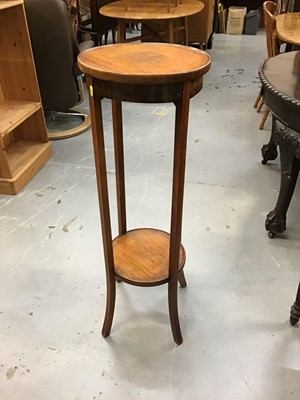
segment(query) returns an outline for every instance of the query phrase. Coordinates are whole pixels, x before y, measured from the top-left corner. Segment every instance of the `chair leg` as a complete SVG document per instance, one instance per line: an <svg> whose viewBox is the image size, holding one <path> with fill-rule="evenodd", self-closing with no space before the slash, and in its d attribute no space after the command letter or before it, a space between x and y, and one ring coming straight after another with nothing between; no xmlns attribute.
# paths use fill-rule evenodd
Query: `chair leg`
<svg viewBox="0 0 300 400"><path fill-rule="evenodd" d="M262 97L261 92L261 88L259 92L259 93L256 99L254 104L254 108L257 108L258 104Z"/></svg>
<svg viewBox="0 0 300 400"><path fill-rule="evenodd" d="M260 113L263 105L264 103L264 101L262 97L261 96L261 100L260 98L258 105L257 106L257 112Z"/></svg>
<svg viewBox="0 0 300 400"><path fill-rule="evenodd" d="M299 321L300 317L300 282L299 284L295 302L291 308L290 317L290 322L293 327Z"/></svg>
<svg viewBox="0 0 300 400"><path fill-rule="evenodd" d="M169 281L168 292L169 311L170 319L171 326L174 340L177 345L181 345L183 341L181 331L179 320L178 309L178 298L177 300L178 295L177 280L175 282L174 279Z"/></svg>
<svg viewBox="0 0 300 400"><path fill-rule="evenodd" d="M270 111L268 107L267 107L262 118L261 122L259 126L259 128L261 131L264 127L264 125L267 119L268 115Z"/></svg>
<svg viewBox="0 0 300 400"><path fill-rule="evenodd" d="M182 269L179 274L178 276L178 280L181 287L184 288L188 285L187 284L184 273L183 269Z"/></svg>

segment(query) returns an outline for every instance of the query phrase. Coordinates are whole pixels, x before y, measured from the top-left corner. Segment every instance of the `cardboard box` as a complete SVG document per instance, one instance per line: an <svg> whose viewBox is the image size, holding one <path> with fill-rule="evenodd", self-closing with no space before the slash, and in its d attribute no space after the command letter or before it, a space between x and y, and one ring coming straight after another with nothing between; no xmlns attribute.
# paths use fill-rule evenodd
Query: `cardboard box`
<svg viewBox="0 0 300 400"><path fill-rule="evenodd" d="M246 16L247 8L245 7L240 7L230 6L228 12L227 26L226 33L229 34L241 35L243 33L245 14Z"/></svg>

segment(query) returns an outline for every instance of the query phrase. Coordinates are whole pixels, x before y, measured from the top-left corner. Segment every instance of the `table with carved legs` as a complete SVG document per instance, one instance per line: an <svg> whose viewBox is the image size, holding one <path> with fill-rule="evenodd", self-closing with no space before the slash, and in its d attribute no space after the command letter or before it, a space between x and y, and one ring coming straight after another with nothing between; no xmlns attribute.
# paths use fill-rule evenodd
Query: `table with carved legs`
<svg viewBox="0 0 300 400"><path fill-rule="evenodd" d="M277 145L280 150L281 174L281 184L278 199L275 208L267 215L265 226L268 231L269 237L273 238L276 233L283 233L286 229L286 216L295 188L300 168L300 51L295 51L281 54L271 58L264 63L259 70L259 74L262 84L262 93L265 102L268 106L273 114L272 127L272 133L269 143L262 147L263 165L269 161L277 158ZM295 301L291 309L290 321L293 326L299 321L300 315L300 283L298 289Z"/></svg>

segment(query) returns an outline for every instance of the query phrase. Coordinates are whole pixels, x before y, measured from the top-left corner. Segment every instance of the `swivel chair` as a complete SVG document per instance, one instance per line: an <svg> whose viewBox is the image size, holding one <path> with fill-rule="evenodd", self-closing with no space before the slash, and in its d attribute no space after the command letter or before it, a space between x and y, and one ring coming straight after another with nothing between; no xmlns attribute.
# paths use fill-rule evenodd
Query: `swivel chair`
<svg viewBox="0 0 300 400"><path fill-rule="evenodd" d="M58 139L65 138L80 134L89 128L90 124L90 117L85 114L81 114L69 109L83 101L83 93L82 76L77 67L77 58L79 51L77 42L72 32L72 28L66 3L61 0L24 0L25 7L28 25L34 57L37 74L43 107L48 130L48 135L50 139ZM56 120L55 126L60 127L55 131L50 131L49 127L54 118ZM60 123L64 126L74 126L70 129L61 128ZM75 121L77 123L74 128Z"/></svg>

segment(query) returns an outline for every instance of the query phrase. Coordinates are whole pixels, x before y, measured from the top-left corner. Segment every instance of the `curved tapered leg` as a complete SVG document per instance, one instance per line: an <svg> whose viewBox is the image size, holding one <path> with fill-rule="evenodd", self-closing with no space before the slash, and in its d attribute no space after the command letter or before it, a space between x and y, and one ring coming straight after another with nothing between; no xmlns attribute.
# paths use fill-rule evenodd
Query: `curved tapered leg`
<svg viewBox="0 0 300 400"><path fill-rule="evenodd" d="M185 284L184 274L178 274L179 257L181 238L184 189L185 166L186 160L186 150L188 123L189 105L190 100L191 86L190 82L186 82L183 87L182 96L181 101L176 102L174 151L173 166L172 208L171 211L171 232L169 258L169 279L168 294L170 319L174 340L178 345L182 343L182 336L179 322L177 298L178 294L178 280Z"/></svg>
<svg viewBox="0 0 300 400"><path fill-rule="evenodd" d="M103 337L105 337L109 336L111 329L114 313L115 306L116 290L115 279L113 276L109 283L108 281L107 284L107 290L106 305L106 309L105 316L102 329L102 333Z"/></svg>
<svg viewBox="0 0 300 400"><path fill-rule="evenodd" d="M292 326L296 325L298 322L300 318L300 282L299 284L295 302L291 308L290 317L290 322Z"/></svg>
<svg viewBox="0 0 300 400"><path fill-rule="evenodd" d="M181 287L184 288L188 285L187 284L184 273L183 269L182 269L179 274L178 276L178 280Z"/></svg>
<svg viewBox="0 0 300 400"><path fill-rule="evenodd" d="M178 308L178 299L177 301L178 293L177 280L175 281L173 280L169 282L168 293L169 312L170 318L171 327L173 335L174 340L177 345L179 345L183 342L180 325L179 321Z"/></svg>
<svg viewBox="0 0 300 400"><path fill-rule="evenodd" d="M96 169L96 175L100 213L101 224L102 228L103 248L106 272L106 284L107 288L106 309L102 333L104 337L108 336L110 332L114 313L116 289L115 278L112 239L109 204L106 165L105 149L103 125L101 102L101 99L94 100L93 91L93 80L91 77L87 77L87 86L89 89L89 95L90 109L92 124L93 143Z"/></svg>

